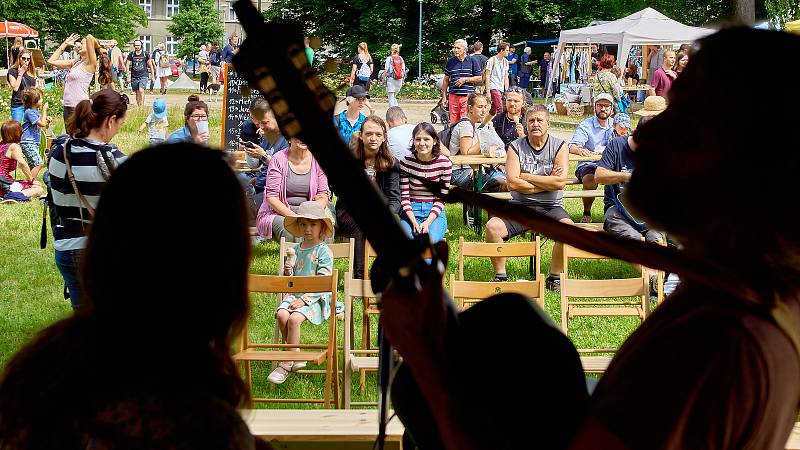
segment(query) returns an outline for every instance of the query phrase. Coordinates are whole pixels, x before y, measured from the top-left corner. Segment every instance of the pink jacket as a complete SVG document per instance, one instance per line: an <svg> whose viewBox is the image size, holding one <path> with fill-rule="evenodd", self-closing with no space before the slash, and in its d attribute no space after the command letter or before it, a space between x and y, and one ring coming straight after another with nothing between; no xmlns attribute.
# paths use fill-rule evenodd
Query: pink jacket
<svg viewBox="0 0 800 450"><path fill-rule="evenodd" d="M272 239L272 223L277 213L272 210L268 203L267 198L272 197L277 197L283 204L288 206L286 199L286 181L288 170L288 149L284 149L274 154L269 164L268 168L264 193L265 197L262 203L257 216L257 229L259 234L267 239ZM329 189L327 177L319 166L315 159L312 158L310 183L308 200L313 200L318 193L328 193Z"/></svg>

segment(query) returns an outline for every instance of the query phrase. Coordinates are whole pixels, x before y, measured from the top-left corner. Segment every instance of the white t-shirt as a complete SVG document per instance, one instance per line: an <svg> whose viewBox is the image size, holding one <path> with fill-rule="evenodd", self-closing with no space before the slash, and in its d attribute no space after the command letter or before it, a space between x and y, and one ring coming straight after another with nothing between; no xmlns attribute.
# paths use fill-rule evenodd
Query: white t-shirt
<svg viewBox="0 0 800 450"><path fill-rule="evenodd" d="M403 160L406 156L410 154L410 148L412 144L412 133L415 126L411 124L406 124L391 128L387 132L387 136L388 146L397 161Z"/></svg>
<svg viewBox="0 0 800 450"><path fill-rule="evenodd" d="M505 91L505 82L508 78L509 64L507 59L503 58L499 61L496 55L488 60L485 70L489 71L488 80L488 89L493 89L500 90L501 92Z"/></svg>
<svg viewBox="0 0 800 450"><path fill-rule="evenodd" d="M151 113L146 119L145 121L148 125L148 129L149 139L152 141L163 141L166 139L167 131L169 126L167 117L165 116L160 119Z"/></svg>

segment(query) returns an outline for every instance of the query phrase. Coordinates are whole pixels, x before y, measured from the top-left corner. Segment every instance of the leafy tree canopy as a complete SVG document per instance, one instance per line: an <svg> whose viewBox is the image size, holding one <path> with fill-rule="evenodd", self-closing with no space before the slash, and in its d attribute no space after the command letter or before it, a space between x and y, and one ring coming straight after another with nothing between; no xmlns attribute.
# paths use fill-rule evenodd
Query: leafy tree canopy
<svg viewBox="0 0 800 450"><path fill-rule="evenodd" d="M216 5L215 0L180 0L178 14L172 17L172 24L167 27L168 31L180 41L178 47L177 54L178 58L193 58L201 45L207 42L218 42L222 39L224 32Z"/></svg>

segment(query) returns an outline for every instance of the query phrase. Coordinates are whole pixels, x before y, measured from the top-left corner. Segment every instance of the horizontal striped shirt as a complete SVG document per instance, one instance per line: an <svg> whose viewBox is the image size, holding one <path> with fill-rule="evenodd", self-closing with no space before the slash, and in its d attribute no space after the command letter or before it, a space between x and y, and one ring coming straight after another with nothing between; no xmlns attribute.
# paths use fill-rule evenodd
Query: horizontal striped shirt
<svg viewBox="0 0 800 450"><path fill-rule="evenodd" d="M89 212L76 194L68 177L64 158L66 141L62 140L54 143L48 168L50 174L49 186L52 197L52 203L57 219L52 225L54 246L55 250L62 251L85 249L86 242L85 229L90 222L91 217ZM111 163L118 165L127 158L116 146L89 139L76 138L71 140L69 158L70 165L78 188L92 208L96 208L99 200L100 194L106 182L98 166L98 159L104 152Z"/></svg>
<svg viewBox="0 0 800 450"><path fill-rule="evenodd" d="M466 82L460 86L456 86L455 83L459 78L468 78L482 75L482 69L478 59L467 55L464 60L460 60L455 56L450 57L447 61L444 73L448 76L448 92L452 94L465 96L475 92L475 84L470 82Z"/></svg>
<svg viewBox="0 0 800 450"><path fill-rule="evenodd" d="M413 212L411 202L430 202L434 203L431 211L437 218L444 209L443 203L422 185L420 181L409 176L410 175L449 185L452 172L452 164L446 156L440 155L429 161L422 161L416 158L416 153L412 153L399 162L401 173L400 178L401 206L404 211Z"/></svg>

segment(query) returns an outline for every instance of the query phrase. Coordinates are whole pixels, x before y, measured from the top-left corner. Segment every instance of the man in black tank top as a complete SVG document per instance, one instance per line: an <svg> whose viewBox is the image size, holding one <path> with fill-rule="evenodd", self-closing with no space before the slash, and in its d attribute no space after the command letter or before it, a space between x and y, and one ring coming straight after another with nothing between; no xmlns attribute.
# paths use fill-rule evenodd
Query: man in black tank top
<svg viewBox="0 0 800 450"><path fill-rule="evenodd" d="M521 204L562 222L572 224L573 222L563 207L563 194L568 166L568 152L564 141L549 135L549 113L543 105L535 105L525 115L525 125L529 134L512 142L508 147L506 169L509 190L512 195L512 203ZM486 224L486 242L501 242L529 230L517 222L493 217ZM558 274L562 271L561 262L562 245L557 242L554 248L550 274L546 281L547 287L555 291L560 289ZM505 281L507 278L505 270L505 258L491 258L495 271L495 281Z"/></svg>

